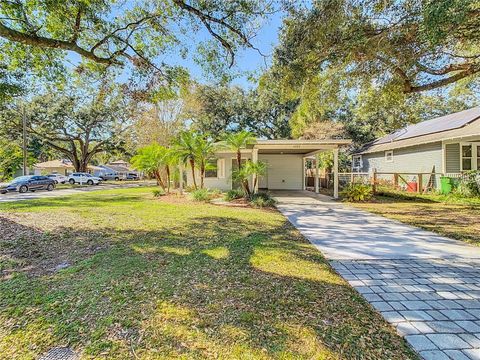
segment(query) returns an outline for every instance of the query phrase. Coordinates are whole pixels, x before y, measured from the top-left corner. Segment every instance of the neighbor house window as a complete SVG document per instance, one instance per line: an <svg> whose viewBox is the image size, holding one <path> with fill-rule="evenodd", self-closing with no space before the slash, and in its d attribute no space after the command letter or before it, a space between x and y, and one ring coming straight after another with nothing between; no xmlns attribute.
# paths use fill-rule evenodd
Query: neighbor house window
<svg viewBox="0 0 480 360"><path fill-rule="evenodd" d="M462 145L462 169L460 170L465 171L472 170L472 145Z"/></svg>
<svg viewBox="0 0 480 360"><path fill-rule="evenodd" d="M393 162L393 151L386 151L385 154L385 161L388 162Z"/></svg>
<svg viewBox="0 0 480 360"><path fill-rule="evenodd" d="M357 156L353 156L353 162L352 166L354 170L359 171L363 167L362 160L362 156L360 155L355 155Z"/></svg>
<svg viewBox="0 0 480 360"><path fill-rule="evenodd" d="M476 156L477 154L477 170L480 170L480 145L477 145L476 149L477 149L476 153L477 152Z"/></svg>

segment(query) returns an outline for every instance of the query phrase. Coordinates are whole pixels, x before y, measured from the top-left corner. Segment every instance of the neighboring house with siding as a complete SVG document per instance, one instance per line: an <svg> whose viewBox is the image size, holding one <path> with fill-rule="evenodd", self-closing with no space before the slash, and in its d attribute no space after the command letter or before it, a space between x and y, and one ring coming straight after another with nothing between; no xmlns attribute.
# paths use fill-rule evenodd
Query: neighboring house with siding
<svg viewBox="0 0 480 360"><path fill-rule="evenodd" d="M359 151L353 154L352 161L352 171L357 172L367 172L426 173L432 172L455 176L465 171L472 170L480 170L480 107L475 107L467 110L425 121L406 127L363 146Z"/></svg>

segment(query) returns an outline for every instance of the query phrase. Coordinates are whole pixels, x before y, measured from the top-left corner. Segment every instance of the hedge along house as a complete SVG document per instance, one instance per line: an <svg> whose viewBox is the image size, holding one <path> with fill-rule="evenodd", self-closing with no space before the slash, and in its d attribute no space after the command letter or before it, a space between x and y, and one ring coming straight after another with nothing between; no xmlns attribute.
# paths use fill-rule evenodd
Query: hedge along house
<svg viewBox="0 0 480 360"><path fill-rule="evenodd" d="M436 118L408 126L393 133L367 144L352 156L352 171L356 172L403 173L436 173L433 177L434 186L440 185L436 175L443 175L455 177L468 170L480 170L480 107L476 107L467 110Z"/></svg>
<svg viewBox="0 0 480 360"><path fill-rule="evenodd" d="M241 151L242 155L242 161L261 161L266 163L267 167L266 174L258 178L256 190L306 190L305 171L305 160L315 158L316 154L326 151L334 151L334 197L338 197L338 148L351 144L351 140L333 140L259 140ZM238 167L235 151L227 150L218 150L210 161L212 170L207 170L205 176L205 187L211 189L218 189L225 191L240 187L232 179L232 170ZM185 169L187 182L190 187L193 183L193 177L190 168ZM318 193L319 185L319 172L317 168L315 182L315 189ZM199 185L200 173L196 171L196 180Z"/></svg>

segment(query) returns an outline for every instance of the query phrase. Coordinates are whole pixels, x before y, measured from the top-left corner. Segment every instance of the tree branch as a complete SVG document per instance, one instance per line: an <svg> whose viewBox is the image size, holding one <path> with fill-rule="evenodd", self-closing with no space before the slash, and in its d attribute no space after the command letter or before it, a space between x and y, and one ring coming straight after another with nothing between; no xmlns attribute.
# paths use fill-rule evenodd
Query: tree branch
<svg viewBox="0 0 480 360"><path fill-rule="evenodd" d="M54 39L35 35L37 34L28 34L9 28L0 21L0 36L8 40L32 46L51 48L73 51L89 59L99 63L108 65L115 64L120 64L117 60L110 57L106 58L95 55L93 52L86 50L79 46L74 42Z"/></svg>

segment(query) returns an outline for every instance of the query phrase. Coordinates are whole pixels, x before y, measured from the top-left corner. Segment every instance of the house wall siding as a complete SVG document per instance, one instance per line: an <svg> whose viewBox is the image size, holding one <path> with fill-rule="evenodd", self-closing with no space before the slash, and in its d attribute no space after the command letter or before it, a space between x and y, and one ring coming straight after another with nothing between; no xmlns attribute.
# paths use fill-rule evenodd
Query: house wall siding
<svg viewBox="0 0 480 360"><path fill-rule="evenodd" d="M433 166L435 166L435 172L442 172L442 142L435 142L437 143L425 144L398 149L393 149L393 162L385 162L385 151L375 153L365 154L362 157L363 164L362 171L365 172L369 172L375 169L379 172L396 172L419 173L428 173L432 171Z"/></svg>

